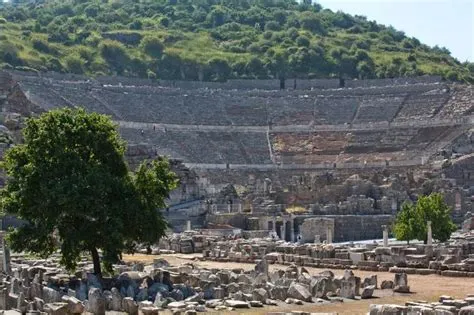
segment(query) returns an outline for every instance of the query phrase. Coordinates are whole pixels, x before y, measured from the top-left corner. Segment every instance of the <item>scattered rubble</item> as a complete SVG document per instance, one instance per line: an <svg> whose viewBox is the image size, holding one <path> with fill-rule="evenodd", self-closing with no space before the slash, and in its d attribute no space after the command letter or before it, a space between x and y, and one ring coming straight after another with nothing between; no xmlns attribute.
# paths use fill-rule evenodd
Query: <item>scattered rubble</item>
<svg viewBox="0 0 474 315"><path fill-rule="evenodd" d="M269 271L268 260L261 260L256 263L254 270L246 271L242 269L210 269L198 268L192 262L173 267L163 259L155 259L152 264L146 265L141 263L113 265L118 276L100 279L93 274L91 262L84 258L79 264L80 270L73 275L68 274L60 266L58 256L45 260L33 260L16 254L11 261L11 274L2 277L0 289L0 309L24 312L47 312L51 314L79 314L87 312L95 314L103 314L107 311L124 312L130 314L158 314L159 310L168 309L175 313L192 314L210 309L221 310L256 308L282 303L298 305L306 303L327 303L338 302L349 299L369 298L373 296L377 281L376 276L368 277L363 280L348 269L342 277L336 277L330 270L311 275L304 267L300 268L293 264L281 270ZM396 288L407 285L407 276L397 274L395 278Z"/></svg>

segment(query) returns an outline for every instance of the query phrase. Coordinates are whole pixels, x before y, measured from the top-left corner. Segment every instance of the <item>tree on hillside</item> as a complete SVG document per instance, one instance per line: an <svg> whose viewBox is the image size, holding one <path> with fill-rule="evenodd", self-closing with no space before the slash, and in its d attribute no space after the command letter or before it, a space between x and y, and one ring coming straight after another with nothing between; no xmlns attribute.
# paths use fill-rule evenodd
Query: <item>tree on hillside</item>
<svg viewBox="0 0 474 315"><path fill-rule="evenodd" d="M23 131L24 143L14 147L5 154L4 166L9 180L1 193L2 210L27 221L26 225L9 232L8 239L14 251L27 251L45 257L50 255L59 247L62 256L61 263L70 270L74 269L83 252L90 252L93 260L95 273L101 277L99 250L103 252L102 263L107 270L120 259L123 252L133 253L137 244L151 245L164 235L167 224L157 209L165 207L165 201L170 191L176 187L176 178L165 158L142 163L135 174L130 173L124 158L125 144L119 136L115 126L107 116L94 113L90 114L81 109L61 109L48 112L37 118L29 118Z"/></svg>
<svg viewBox="0 0 474 315"><path fill-rule="evenodd" d="M447 240L456 229L456 225L452 221L450 217L450 209L443 199L442 195L438 193L433 193L428 196L421 196L414 205L412 204L405 203L397 216L394 227L394 231L395 235L398 240L405 240L408 242L413 239L423 240L426 244L427 238L427 222L432 221L432 234L434 239L443 242Z"/></svg>

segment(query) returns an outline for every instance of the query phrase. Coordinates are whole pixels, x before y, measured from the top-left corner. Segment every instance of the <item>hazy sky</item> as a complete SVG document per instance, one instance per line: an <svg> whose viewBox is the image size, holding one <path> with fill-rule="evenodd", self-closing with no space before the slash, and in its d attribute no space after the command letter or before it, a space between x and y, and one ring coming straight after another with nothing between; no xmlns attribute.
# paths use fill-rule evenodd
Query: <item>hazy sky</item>
<svg viewBox="0 0 474 315"><path fill-rule="evenodd" d="M321 4L324 8L328 8L334 11L341 10L347 13L366 16L370 20L375 20L379 23L392 26L405 32L407 36L418 38L421 42L432 46L436 45L448 48L453 56L457 58L462 62L468 60L474 63L474 0L312 0Z"/></svg>

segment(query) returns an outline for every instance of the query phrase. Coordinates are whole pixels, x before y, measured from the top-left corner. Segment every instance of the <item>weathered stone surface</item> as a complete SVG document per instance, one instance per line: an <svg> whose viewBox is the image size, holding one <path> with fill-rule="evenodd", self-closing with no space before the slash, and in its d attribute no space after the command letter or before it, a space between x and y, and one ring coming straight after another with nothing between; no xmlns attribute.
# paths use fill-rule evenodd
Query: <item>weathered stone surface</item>
<svg viewBox="0 0 474 315"><path fill-rule="evenodd" d="M308 302L311 302L312 296L307 287L301 284L294 282L290 285L290 286L288 290L287 296L291 298L297 299Z"/></svg>
<svg viewBox="0 0 474 315"><path fill-rule="evenodd" d="M95 287L93 287L89 290L88 299L88 311L94 314L99 315L105 314L106 308L105 310L106 301L100 289Z"/></svg>
<svg viewBox="0 0 474 315"><path fill-rule="evenodd" d="M48 314L55 315L67 315L68 313L68 304L66 303L62 303L58 302L56 303L48 303L44 305L44 309Z"/></svg>
<svg viewBox="0 0 474 315"><path fill-rule="evenodd" d="M159 309L155 307L151 306L147 307L144 307L139 310L144 314L142 315L158 315L159 313Z"/></svg>
<svg viewBox="0 0 474 315"><path fill-rule="evenodd" d="M127 313L127 314L136 315L138 314L138 306L134 300L130 297L125 297L122 301L122 305L123 311Z"/></svg>
<svg viewBox="0 0 474 315"><path fill-rule="evenodd" d="M47 303L53 303L60 302L61 300L61 294L57 291L51 288L47 287L43 287L43 291L42 289L43 295L42 293L44 302Z"/></svg>
<svg viewBox="0 0 474 315"><path fill-rule="evenodd" d="M368 286L364 287L361 294L361 298L363 299L367 299L372 298L375 288L375 286L373 285Z"/></svg>
<svg viewBox="0 0 474 315"><path fill-rule="evenodd" d="M262 307L265 305L260 301L253 301L255 300L249 302L249 303L251 307Z"/></svg>
<svg viewBox="0 0 474 315"><path fill-rule="evenodd" d="M407 307L403 306L386 304L387 305L379 305L371 304L369 308L369 315L406 315L407 313Z"/></svg>
<svg viewBox="0 0 474 315"><path fill-rule="evenodd" d="M302 305L304 304L303 301L299 300L300 299L291 298L287 298L285 301L286 304L291 304Z"/></svg>
<svg viewBox="0 0 474 315"><path fill-rule="evenodd" d="M211 299L213 300L209 300L205 302L205 306L209 308L216 308L218 306L223 305L223 302L221 300L217 299Z"/></svg>
<svg viewBox="0 0 474 315"><path fill-rule="evenodd" d="M410 288L408 285L407 273L396 273L395 275L394 288L394 292L403 293L408 293L410 292Z"/></svg>
<svg viewBox="0 0 474 315"><path fill-rule="evenodd" d="M392 289L394 288L394 284L393 281L389 280L383 280L381 284L381 289Z"/></svg>
<svg viewBox="0 0 474 315"><path fill-rule="evenodd" d="M377 280L377 275L372 275L368 277L365 277L362 283L361 282L361 287L363 288L367 286L375 286L376 289L378 285Z"/></svg>
<svg viewBox="0 0 474 315"><path fill-rule="evenodd" d="M168 308L173 309L182 309L186 308L186 303L182 301L178 301L176 302L172 302L167 305Z"/></svg>
<svg viewBox="0 0 474 315"><path fill-rule="evenodd" d="M331 291L332 289L332 285L331 280L330 278L322 277L316 277L318 278L313 278L310 284L311 293L314 297L318 298L322 298L327 296L327 293Z"/></svg>
<svg viewBox="0 0 474 315"><path fill-rule="evenodd" d="M340 293L339 295L344 298L350 299L354 299L356 295L356 279L352 271L350 270L345 270L343 278L341 281Z"/></svg>
<svg viewBox="0 0 474 315"><path fill-rule="evenodd" d="M122 311L122 300L123 298L118 289L114 287L114 288L111 289L111 296L110 309L113 311Z"/></svg>
<svg viewBox="0 0 474 315"><path fill-rule="evenodd" d="M233 300L227 300L226 299L225 304L227 307L238 308L249 308L250 306L248 302Z"/></svg>
<svg viewBox="0 0 474 315"><path fill-rule="evenodd" d="M80 314L84 312L85 308L83 303L78 299L74 297L68 297L67 299L68 309L69 313L74 314Z"/></svg>
<svg viewBox="0 0 474 315"><path fill-rule="evenodd" d="M268 292L264 289L262 288L257 289L253 290L252 295L252 300L262 302L260 303L265 303L269 296Z"/></svg>
<svg viewBox="0 0 474 315"><path fill-rule="evenodd" d="M263 260L258 261L254 269L257 273L258 274L264 274L262 275L268 276L268 263L266 259L261 259Z"/></svg>

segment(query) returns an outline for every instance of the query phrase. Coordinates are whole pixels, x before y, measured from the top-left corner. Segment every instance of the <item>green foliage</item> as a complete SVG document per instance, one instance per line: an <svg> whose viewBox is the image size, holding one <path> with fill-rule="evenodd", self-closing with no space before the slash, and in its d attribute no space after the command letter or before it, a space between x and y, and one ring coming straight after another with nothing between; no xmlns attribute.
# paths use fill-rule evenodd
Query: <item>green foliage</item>
<svg viewBox="0 0 474 315"><path fill-rule="evenodd" d="M302 28L310 31L315 33L324 34L326 31L321 20L318 15L312 12L304 12L301 14L300 23Z"/></svg>
<svg viewBox="0 0 474 315"><path fill-rule="evenodd" d="M117 41L111 40L103 40L99 46L99 50L102 57L109 65L111 69L115 71L119 74L123 74L124 71L128 64L130 59L125 46L121 43Z"/></svg>
<svg viewBox="0 0 474 315"><path fill-rule="evenodd" d="M78 74L83 74L84 72L84 66L85 62L84 61L81 57L74 55L70 55L65 58L64 63L65 61L65 68L68 72Z"/></svg>
<svg viewBox="0 0 474 315"><path fill-rule="evenodd" d="M451 56L448 49L436 46L431 48L393 28L378 24L363 17L325 10L318 4L293 0L283 1L257 0L137 1L131 0L109 1L88 0L67 2L48 0L44 2L14 1L0 5L0 33L8 35L9 42L17 47L25 47L21 53L1 55L1 62L17 66L44 67L48 70L58 69L56 64L44 64L40 62L55 57L64 65L68 54L85 45L91 49L87 57L79 54L84 61L83 70L85 74L96 75L102 73L146 77L149 68L163 79L177 79L194 80L198 78L197 69L204 69L203 80L277 76L305 77L314 76L323 78L341 76L348 78L379 78L428 74L442 75L448 79L471 82L473 76L467 64L462 64ZM258 65L243 71L233 67L228 75L216 75L209 67L211 60L225 60L228 65ZM143 38L140 45L115 37L122 45L102 39L101 34L117 33L125 36L132 31ZM281 62L275 59L276 52L282 52L290 63L289 68L279 71L274 67ZM348 50L336 58L329 52L338 50ZM358 50L364 50L367 56L361 60ZM402 59L401 63L391 62L397 58ZM254 59L259 59L262 65L257 64Z"/></svg>
<svg viewBox="0 0 474 315"><path fill-rule="evenodd" d="M407 202L403 203L400 211L397 215L393 231L397 239L398 240L407 241L408 244L410 240L415 239L415 234L413 228L414 228L415 210L415 206L410 203Z"/></svg>
<svg viewBox="0 0 474 315"><path fill-rule="evenodd" d="M147 54L155 58L161 58L162 54L163 54L164 46L162 42L158 37L154 36L146 36L141 40L140 45L141 49Z"/></svg>
<svg viewBox="0 0 474 315"><path fill-rule="evenodd" d="M212 75L216 81L223 81L227 80L230 75L231 71L231 69L226 60L218 58L214 58L209 61L208 66L212 73Z"/></svg>
<svg viewBox="0 0 474 315"><path fill-rule="evenodd" d="M59 246L62 255L61 263L71 270L75 268L83 252L87 251L92 254L95 272L101 274L98 250L102 250L104 266L108 269L121 258L121 252L133 252L137 243L148 244L154 243L164 234L167 224L157 209L165 207L165 201L170 191L176 187L176 176L170 171L168 161L161 159L140 165L135 174L130 173L124 158L125 144L119 136L115 126L107 116L94 113L90 114L81 109L58 109L43 114L38 118L28 119L24 130L24 142L7 151L3 166L8 176L8 182L1 194L3 211L26 220L28 224L9 232L8 239L13 250L30 252L45 257L51 255Z"/></svg>
<svg viewBox="0 0 474 315"><path fill-rule="evenodd" d="M397 239L409 241L413 239L424 240L426 244L427 236L427 222L432 221L432 232L433 238L441 242L448 240L452 232L456 230L456 226L452 221L450 215L451 210L443 200L443 196L439 193L433 193L428 196L420 196L415 205L407 203L403 205L401 210L398 215L394 227L394 232Z"/></svg>

